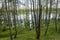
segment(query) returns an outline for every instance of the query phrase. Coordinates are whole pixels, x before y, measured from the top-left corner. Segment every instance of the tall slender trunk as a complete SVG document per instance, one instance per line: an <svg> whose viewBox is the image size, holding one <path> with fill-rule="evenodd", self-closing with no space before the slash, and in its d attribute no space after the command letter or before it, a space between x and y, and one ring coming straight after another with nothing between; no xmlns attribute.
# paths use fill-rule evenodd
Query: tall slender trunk
<svg viewBox="0 0 60 40"><path fill-rule="evenodd" d="M14 25L15 33L14 38L18 37L17 36L17 30L16 26L17 28L16 23L16 19L17 9L15 8L17 8L16 4L16 0L14 0L13 4L14 8L13 17L15 18L13 19Z"/></svg>
<svg viewBox="0 0 60 40"><path fill-rule="evenodd" d="M0 11L0 31L2 31L2 9L4 8L1 8Z"/></svg>
<svg viewBox="0 0 60 40"><path fill-rule="evenodd" d="M37 33L36 38L37 40L41 40L40 37L40 33L41 29L40 31L41 25L41 21L42 13L42 9L41 0L39 0L39 10L36 17L36 26L37 24L36 29L36 35Z"/></svg>
<svg viewBox="0 0 60 40"><path fill-rule="evenodd" d="M33 9L32 4L32 0L31 2L31 16L32 26L31 26L34 30L34 26L33 15L33 11L32 7Z"/></svg>
<svg viewBox="0 0 60 40"><path fill-rule="evenodd" d="M8 21L8 23L10 34L10 39L13 40L12 35L11 28L11 24L10 13L8 10L9 10L9 0L8 3L8 8L7 5L7 0L5 0L6 9Z"/></svg>
<svg viewBox="0 0 60 40"><path fill-rule="evenodd" d="M55 22L55 26L57 32L57 17L58 5L58 0L57 0L56 7L56 11Z"/></svg>
<svg viewBox="0 0 60 40"><path fill-rule="evenodd" d="M33 1L32 5L33 3L33 9L31 10L33 10L34 22L34 28L36 25L36 16L34 8L35 3L34 5L34 0L31 1Z"/></svg>
<svg viewBox="0 0 60 40"><path fill-rule="evenodd" d="M48 22L47 18L48 10L48 0L46 0L46 17L45 22L46 30L44 35L46 35L48 29L48 25L47 20Z"/></svg>
<svg viewBox="0 0 60 40"><path fill-rule="evenodd" d="M45 36L47 34L49 25L50 23L50 16L52 9L52 0L50 0L50 7L49 12L49 16L47 24L47 29L46 27ZM47 21L47 20L46 19L46 21Z"/></svg>

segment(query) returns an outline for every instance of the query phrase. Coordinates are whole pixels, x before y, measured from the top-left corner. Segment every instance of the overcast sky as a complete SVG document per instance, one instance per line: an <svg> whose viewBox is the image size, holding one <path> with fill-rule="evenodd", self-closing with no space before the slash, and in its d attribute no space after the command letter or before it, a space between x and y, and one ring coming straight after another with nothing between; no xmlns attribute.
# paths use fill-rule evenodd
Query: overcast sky
<svg viewBox="0 0 60 40"><path fill-rule="evenodd" d="M19 7L24 8L28 5L30 7L32 6L29 4L32 4L28 2L28 3L26 2L30 0L18 0L20 1L24 4L26 4L26 6L25 6L21 4L20 3ZM0 9L2 7L2 3L1 2L2 0L0 0ZM59 2L58 6L59 5L58 7L60 8L60 0L58 0ZM31 0L29 1L33 2ZM43 4L45 3L43 2L42 2ZM36 4L35 8L37 6ZM54 1L56 2L57 0ZM43 1L45 0L41 0Z"/></svg>

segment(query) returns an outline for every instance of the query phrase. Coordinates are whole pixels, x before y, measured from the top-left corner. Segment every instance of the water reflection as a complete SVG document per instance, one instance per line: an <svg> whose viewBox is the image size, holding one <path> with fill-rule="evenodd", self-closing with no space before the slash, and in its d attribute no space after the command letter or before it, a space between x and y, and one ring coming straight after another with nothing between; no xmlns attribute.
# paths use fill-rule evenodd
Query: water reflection
<svg viewBox="0 0 60 40"><path fill-rule="evenodd" d="M18 18L19 21L20 19L23 20L26 18L26 14L18 14L20 15L16 15L16 20ZM50 19L51 19L55 18L55 16L57 19L60 18L59 14L57 14L57 17L56 17L56 14L52 13L50 15ZM47 14L42 14L42 18L41 16L42 19L46 19L46 15L48 20L49 18L49 14L45 15ZM28 17L30 21L32 18L31 14L30 13ZM13 20L13 16L12 15L11 20Z"/></svg>
<svg viewBox="0 0 60 40"><path fill-rule="evenodd" d="M17 25L20 24L24 27L25 26L25 22L24 21L26 18L26 14L21 13L21 14L16 15L16 23ZM33 12L31 16L31 12L29 12L28 15L28 17L30 28L33 28L31 27L32 25L32 18ZM56 16L56 14L52 13L50 15L50 19L54 19L56 17L56 19L60 18L59 14L57 14L57 17ZM41 19L44 19L45 21L46 17L46 15L48 20L49 18L49 14L45 15L47 14L42 13L42 15ZM13 16L11 16L11 22L13 20ZM18 22L17 20L18 18ZM33 18L34 18L34 17L33 16Z"/></svg>

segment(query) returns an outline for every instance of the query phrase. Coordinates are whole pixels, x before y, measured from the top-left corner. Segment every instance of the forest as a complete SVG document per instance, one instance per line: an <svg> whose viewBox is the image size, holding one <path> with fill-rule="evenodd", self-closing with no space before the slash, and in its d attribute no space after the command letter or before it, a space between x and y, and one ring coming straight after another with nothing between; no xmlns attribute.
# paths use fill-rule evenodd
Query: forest
<svg viewBox="0 0 60 40"><path fill-rule="evenodd" d="M59 0L0 0L0 40L60 40L60 4L59 6L60 2Z"/></svg>

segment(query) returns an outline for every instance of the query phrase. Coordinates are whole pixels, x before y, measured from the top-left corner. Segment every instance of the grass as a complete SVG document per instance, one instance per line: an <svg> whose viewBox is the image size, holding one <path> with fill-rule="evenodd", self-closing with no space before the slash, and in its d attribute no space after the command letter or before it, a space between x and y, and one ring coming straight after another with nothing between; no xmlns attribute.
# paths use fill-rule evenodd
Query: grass
<svg viewBox="0 0 60 40"><path fill-rule="evenodd" d="M41 37L40 35L41 40L60 40L60 31L59 27L60 25L58 23L58 31L56 31L55 26L53 21L53 24L51 20L51 22L46 36L44 36L45 31L46 29L45 24L43 24L45 25L41 24ZM27 31L26 32L23 28L22 30L22 27L18 27L18 34L16 39L13 38L13 40L36 40L36 34L35 30ZM10 40L10 37L9 36L7 37L0 37L0 40ZM9 33L8 32L6 33L4 32L1 34L3 35L3 33L6 35L5 36Z"/></svg>
<svg viewBox="0 0 60 40"><path fill-rule="evenodd" d="M49 30L46 36L43 35L44 32L41 33L41 40L60 40L59 36L60 38L60 34L58 33L53 29L53 31ZM29 32L25 34L21 34L17 35L17 38L13 40L35 40L36 38L36 36L35 31L30 31L32 32ZM4 37L6 38L0 38L0 40L10 40L10 38L8 37Z"/></svg>
<svg viewBox="0 0 60 40"><path fill-rule="evenodd" d="M43 35L44 33L45 32L41 32L41 40L60 40L59 36L60 38L60 34L56 32L54 28L51 29L50 28L46 36ZM35 31L31 31L24 34L21 34L17 35L17 38L13 40L36 40L36 36ZM6 38L0 38L0 40L10 40L10 38L8 37L4 37ZM52 30L54 31L51 31Z"/></svg>

